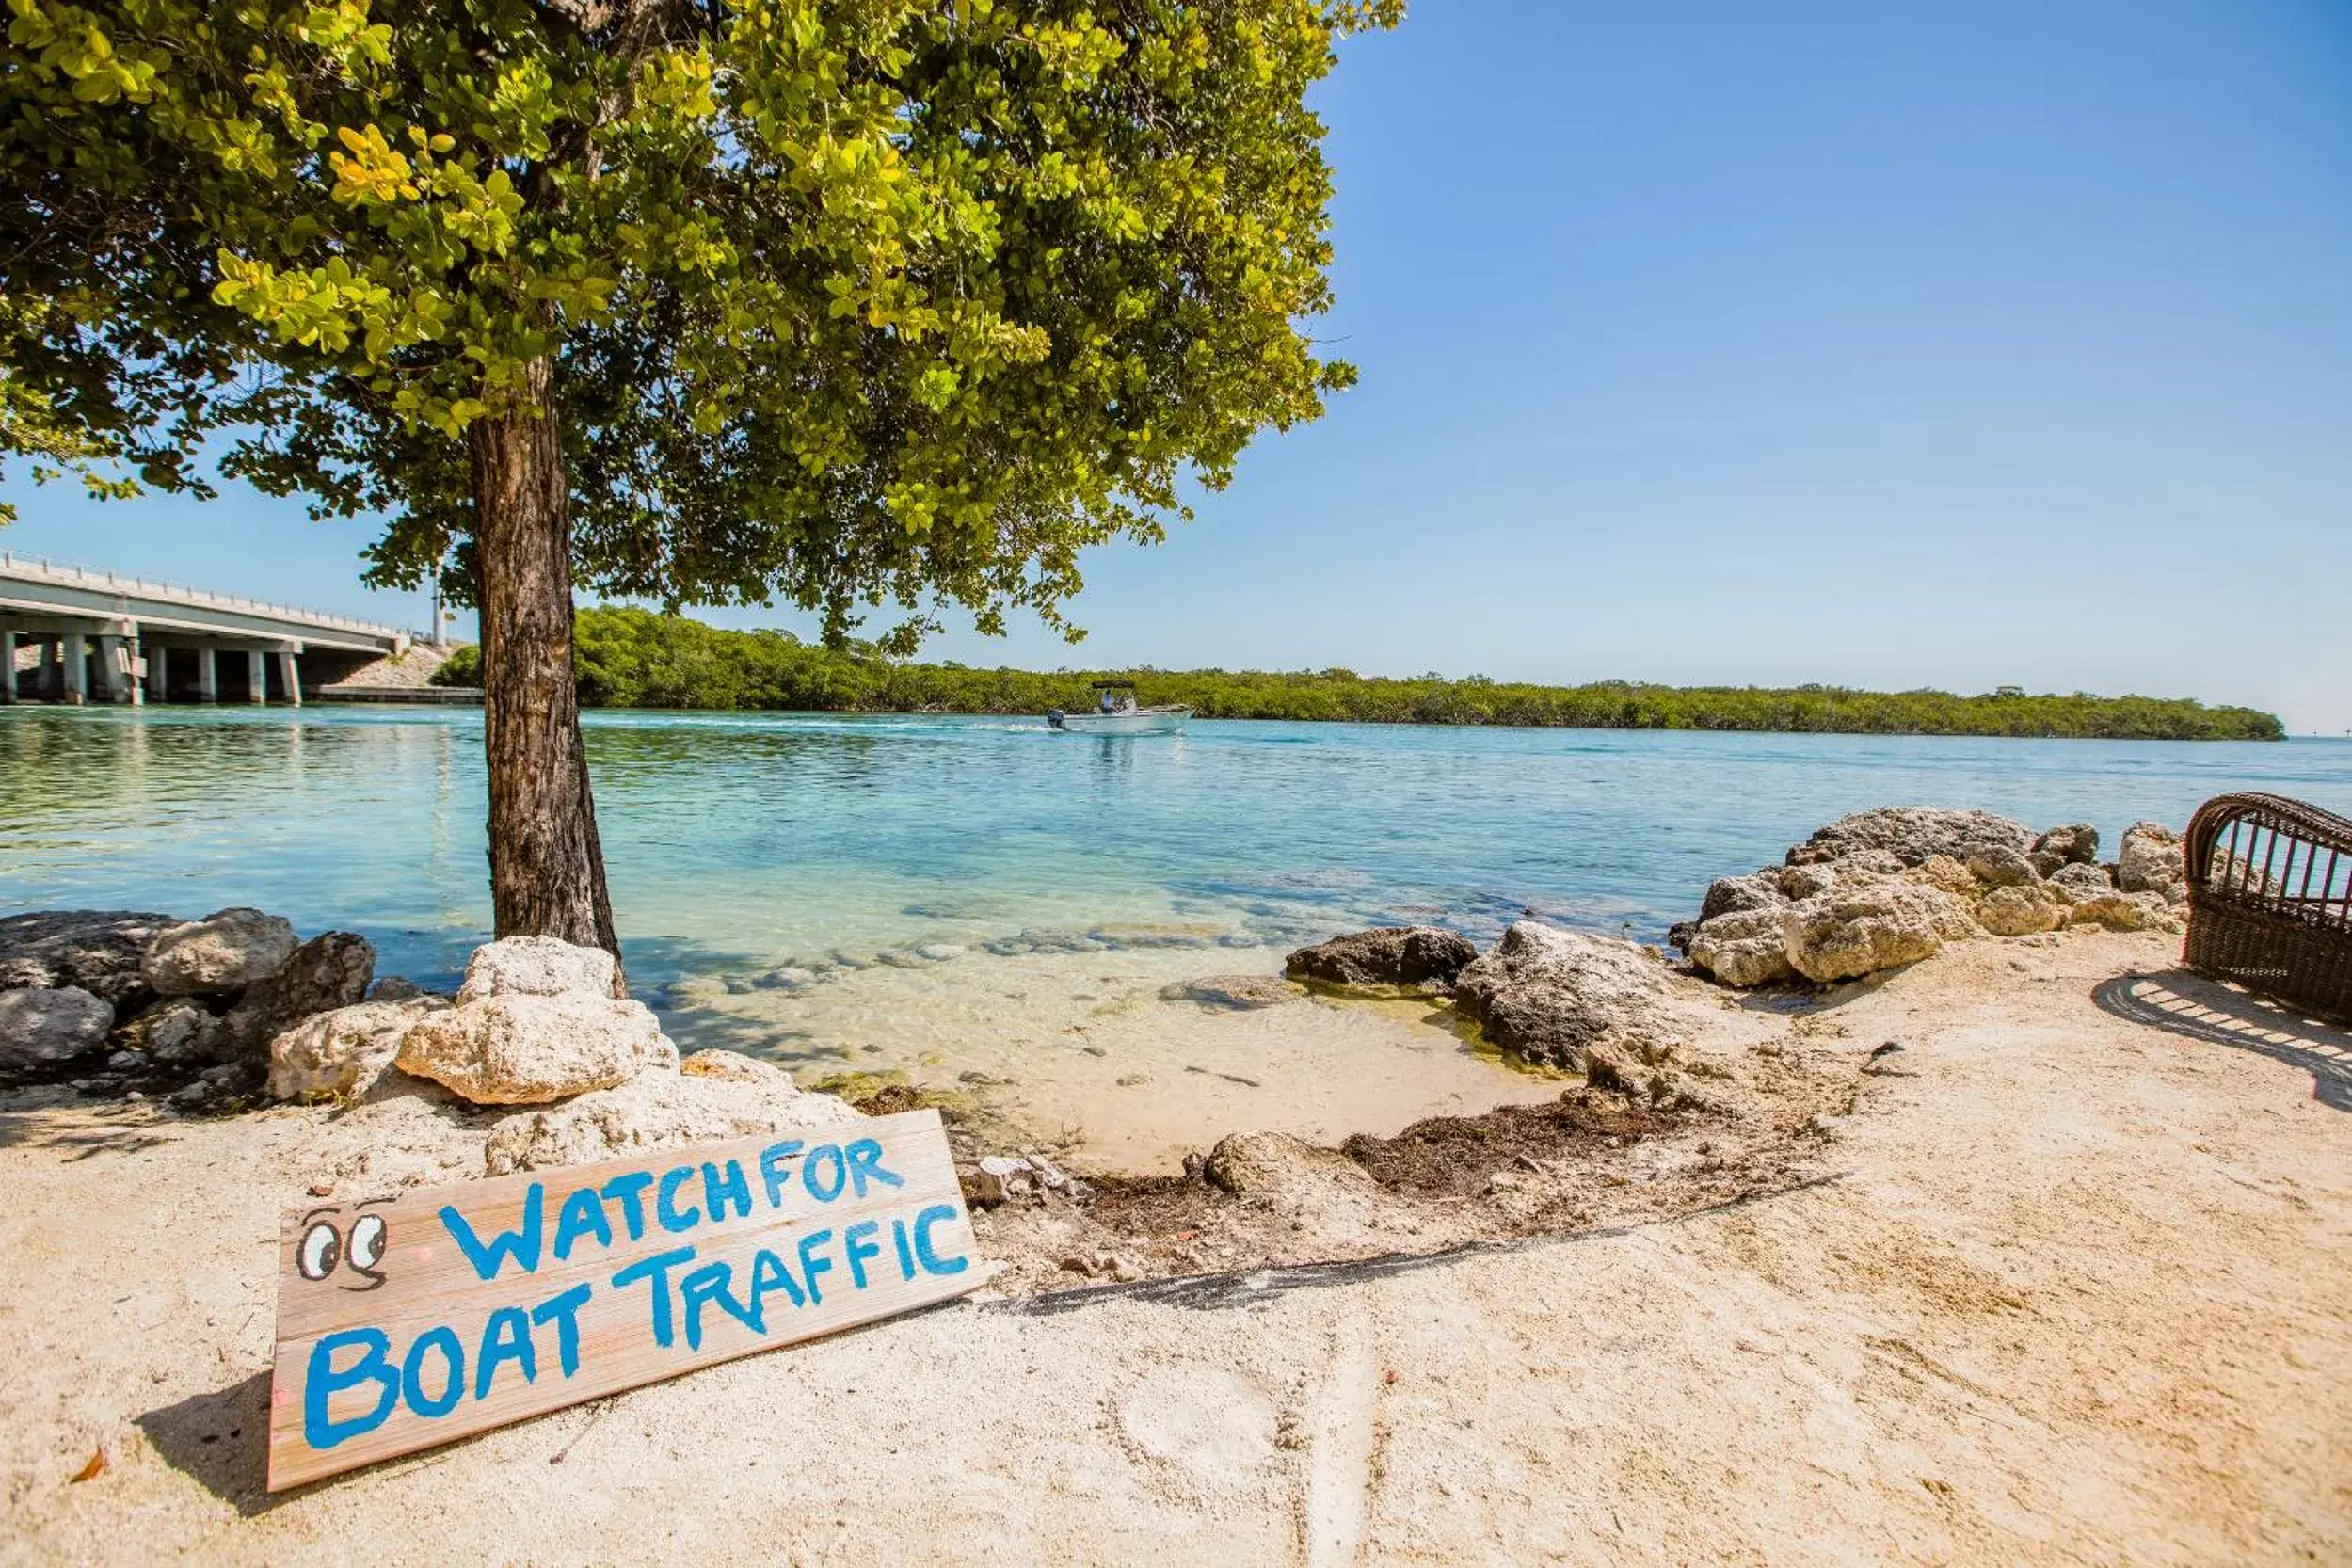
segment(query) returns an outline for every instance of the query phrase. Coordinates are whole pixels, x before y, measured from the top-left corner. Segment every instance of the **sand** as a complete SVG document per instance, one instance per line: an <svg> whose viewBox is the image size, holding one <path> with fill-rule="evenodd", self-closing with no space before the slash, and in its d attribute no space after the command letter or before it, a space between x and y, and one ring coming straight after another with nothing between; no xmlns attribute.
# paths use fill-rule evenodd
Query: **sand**
<svg viewBox="0 0 2352 1568"><path fill-rule="evenodd" d="M2124 1020L2093 1005L2103 981L2170 964L2178 938L2087 935L2056 945L1978 942L1796 1016L1724 1012L1747 1050L1779 1033L1840 1096L1784 1189L1655 1214L1599 1212L1583 1232L1405 1266L1274 1271L1173 1304L1108 1291L954 1305L706 1371L272 1498L259 1491L276 1210L305 1188L457 1173L480 1140L471 1119L409 1101L330 1123L312 1111L197 1123L21 1094L0 1104L0 1560L33 1562L2344 1562L2352 1552L2352 1112L2334 1061L2346 1037L2278 1019L2299 1043L2251 1049ZM1865 1074L1867 1052L1889 1038L1907 1048Z"/></svg>

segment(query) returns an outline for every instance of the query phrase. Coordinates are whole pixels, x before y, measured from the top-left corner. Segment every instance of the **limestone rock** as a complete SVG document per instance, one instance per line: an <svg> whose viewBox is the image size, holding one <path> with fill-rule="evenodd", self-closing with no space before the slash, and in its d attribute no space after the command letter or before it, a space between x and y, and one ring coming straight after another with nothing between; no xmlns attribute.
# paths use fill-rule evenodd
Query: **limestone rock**
<svg viewBox="0 0 2352 1568"><path fill-rule="evenodd" d="M366 1000L374 1001L400 1001L431 995L425 988L403 977L388 976L376 981L367 993Z"/></svg>
<svg viewBox="0 0 2352 1568"><path fill-rule="evenodd" d="M420 1019L405 1035L395 1062L402 1071L440 1082L475 1104L541 1104L621 1084L648 1067L676 1068L678 1057L652 1013L641 1003L603 996L501 993L460 1004Z"/></svg>
<svg viewBox="0 0 2352 1568"><path fill-rule="evenodd" d="M1786 901L1795 902L1816 896L1843 883L1871 881L1905 872L1906 863L1891 853L1880 849L1861 849L1835 858L1780 867L1777 878L1779 890Z"/></svg>
<svg viewBox="0 0 2352 1568"><path fill-rule="evenodd" d="M113 1026L114 1009L106 1000L80 987L21 987L0 992L0 1068L41 1068L62 1064L103 1048Z"/></svg>
<svg viewBox="0 0 2352 1568"><path fill-rule="evenodd" d="M1211 977L1172 984L1158 993L1162 1000L1197 1002L1205 1006L1235 1011L1261 1009L1292 1000L1304 994L1298 984L1281 975L1238 975Z"/></svg>
<svg viewBox="0 0 2352 1568"><path fill-rule="evenodd" d="M617 984L617 968L612 955L599 948L578 946L551 936L521 936L500 939L474 950L457 1000L462 1004L502 995L557 996L572 994L614 998Z"/></svg>
<svg viewBox="0 0 2352 1568"><path fill-rule="evenodd" d="M1783 914L1783 938L1790 966L1804 977L1823 984L1857 978L1927 958L1939 951L1946 939L1960 939L1976 930L1973 920L1950 895L1903 880L1844 887L1792 906Z"/></svg>
<svg viewBox="0 0 2352 1568"><path fill-rule="evenodd" d="M2071 904L2109 895L2117 890L2113 877L2106 868L2098 864L2072 862L2062 867L2048 879L2046 887L2063 901Z"/></svg>
<svg viewBox="0 0 2352 1568"><path fill-rule="evenodd" d="M1736 911L1700 922L1688 952L1693 963L1724 984L1749 988L1790 978L1794 974L1787 958L1783 933L1782 904L1769 907Z"/></svg>
<svg viewBox="0 0 2352 1568"><path fill-rule="evenodd" d="M2093 863L2097 862L2100 839L2096 826L2085 824L2054 827L2036 839L2029 853L2038 872L2046 878L2066 865Z"/></svg>
<svg viewBox="0 0 2352 1568"><path fill-rule="evenodd" d="M1697 919L1701 925L1724 915L1763 910L1776 910L1788 900L1781 887L1781 868L1768 867L1752 874L1720 878L1708 886Z"/></svg>
<svg viewBox="0 0 2352 1568"><path fill-rule="evenodd" d="M558 1106L509 1116L491 1131L485 1149L485 1173L488 1176L595 1161L699 1143L768 1134L804 1133L859 1122L859 1113L835 1096L797 1091L779 1068L775 1079L760 1080L728 1073L647 1071L617 1086L585 1094Z"/></svg>
<svg viewBox="0 0 2352 1568"><path fill-rule="evenodd" d="M1976 851L1965 861L1966 870L1976 881L1992 888L2014 888L2039 881L2041 875L2027 854L2008 845L1989 845Z"/></svg>
<svg viewBox="0 0 2352 1568"><path fill-rule="evenodd" d="M1805 843L1790 848L1786 862L1793 866L1837 860L1864 850L1885 850L1907 866L1916 866L1939 853L1965 863L1971 854L1984 848L2004 846L2023 852L2028 848L2034 835L2021 824L1985 811L1907 807L1878 808L1844 817L1816 831Z"/></svg>
<svg viewBox="0 0 2352 1568"><path fill-rule="evenodd" d="M224 1021L194 1000L179 999L164 1002L134 1019L125 1031L131 1041L155 1063L172 1064L218 1060L227 1052L229 1036Z"/></svg>
<svg viewBox="0 0 2352 1568"><path fill-rule="evenodd" d="M2177 932L2183 928L2165 894L2150 890L2132 892L2115 891L2075 904L2070 913L2070 923L2077 925L2096 924L2110 930L2126 932L2148 931Z"/></svg>
<svg viewBox="0 0 2352 1568"><path fill-rule="evenodd" d="M312 1016L352 1006L366 997L376 955L370 942L353 933L329 932L298 946L277 971L252 984L223 1018L229 1049L238 1053L264 1051L275 1036Z"/></svg>
<svg viewBox="0 0 2352 1568"><path fill-rule="evenodd" d="M450 1005L443 998L422 997L404 1000L366 1001L315 1014L275 1035L269 1042L268 1093L281 1100L351 1099L367 1092L392 1064L408 1030L419 1020Z"/></svg>
<svg viewBox="0 0 2352 1568"><path fill-rule="evenodd" d="M1462 972L1456 985L1456 1007L1479 1023L1488 1043L1532 1062L1567 1067L1579 1066L1584 1047L1607 1038L1648 1038L1658 1027L1655 1016L1664 992L1664 969L1654 958L1630 942L1563 930L1531 921L1511 925L1496 948Z"/></svg>
<svg viewBox="0 0 2352 1568"><path fill-rule="evenodd" d="M1919 866L1910 870L1906 874L1911 881L1959 896L1965 896L1981 890L1978 880L1968 866L1950 856L1939 854L1930 856Z"/></svg>
<svg viewBox="0 0 2352 1568"><path fill-rule="evenodd" d="M1475 946L1457 933L1434 926L1384 927L1346 935L1294 952L1286 960L1285 972L1289 978L1336 985L1429 988L1448 986L1478 956Z"/></svg>
<svg viewBox="0 0 2352 1568"><path fill-rule="evenodd" d="M216 911L201 920L172 926L158 934L146 949L141 968L146 984L161 996L219 995L239 991L279 971L297 947L296 934L288 920L253 908L238 906Z"/></svg>
<svg viewBox="0 0 2352 1568"><path fill-rule="evenodd" d="M1369 1192L1373 1185L1367 1172L1340 1153L1312 1145L1289 1134L1275 1132L1245 1132L1227 1135L1213 1147L1199 1171L1205 1181L1237 1197L1272 1196L1289 1193L1304 1185L1334 1182Z"/></svg>
<svg viewBox="0 0 2352 1568"><path fill-rule="evenodd" d="M2184 895L2186 875L2183 847L2179 837L2159 823L2141 821L2126 831L2120 843L2115 870L2115 885L2124 892L2154 891L2171 900Z"/></svg>
<svg viewBox="0 0 2352 1568"><path fill-rule="evenodd" d="M0 990L22 988L78 988L115 1004L119 1016L126 1017L152 995L140 970L143 954L156 936L177 923L173 916L122 911L48 911L0 919Z"/></svg>
<svg viewBox="0 0 2352 1568"><path fill-rule="evenodd" d="M776 1064L739 1052L718 1048L707 1048L684 1057L679 1064L679 1070L685 1075L745 1083L780 1091L797 1092L797 1085L790 1072Z"/></svg>
<svg viewBox="0 0 2352 1568"><path fill-rule="evenodd" d="M1977 906L1975 916L1985 930L1997 936L2018 936L2054 930L2069 921L2069 903L2040 881L2026 884L1995 888Z"/></svg>

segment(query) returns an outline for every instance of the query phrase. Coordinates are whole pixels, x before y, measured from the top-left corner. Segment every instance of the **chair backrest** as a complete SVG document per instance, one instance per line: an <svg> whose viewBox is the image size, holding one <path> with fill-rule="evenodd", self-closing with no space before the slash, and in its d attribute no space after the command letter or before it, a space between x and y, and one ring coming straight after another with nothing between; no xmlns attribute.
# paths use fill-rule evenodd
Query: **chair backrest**
<svg viewBox="0 0 2352 1568"><path fill-rule="evenodd" d="M2184 844L2190 916L2184 961L2190 968L2335 1016L2352 1016L2352 821L2306 803L2269 794L2241 793L2209 799L2192 818Z"/></svg>

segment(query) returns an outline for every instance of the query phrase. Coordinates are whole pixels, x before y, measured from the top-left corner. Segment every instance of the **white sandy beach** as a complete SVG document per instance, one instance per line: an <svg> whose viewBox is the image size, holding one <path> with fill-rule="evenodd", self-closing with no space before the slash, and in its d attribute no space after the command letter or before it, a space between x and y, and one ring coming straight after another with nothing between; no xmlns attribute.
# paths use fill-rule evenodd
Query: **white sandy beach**
<svg viewBox="0 0 2352 1568"><path fill-rule="evenodd" d="M2352 1114L2313 1097L2313 1073L2264 1055L2120 1020L2090 1002L2101 980L2169 965L2176 938L2082 934L2057 946L1977 942L1770 1028L1854 1064L1854 1112L1826 1123L1814 1183L1716 1209L1290 1289L1279 1270L1210 1307L1080 1296L1049 1315L1004 1300L959 1304L715 1368L275 1497L260 1490L276 1211L311 1182L390 1176L314 1110L198 1123L19 1093L0 1107L0 1559L11 1562L2336 1562L2352 1543ZM461 1176L480 1135L424 1116L399 1158ZM1900 1038L1895 1072L1859 1073L1870 1047ZM2315 1050L2343 1050L2344 1035L2304 1029Z"/></svg>

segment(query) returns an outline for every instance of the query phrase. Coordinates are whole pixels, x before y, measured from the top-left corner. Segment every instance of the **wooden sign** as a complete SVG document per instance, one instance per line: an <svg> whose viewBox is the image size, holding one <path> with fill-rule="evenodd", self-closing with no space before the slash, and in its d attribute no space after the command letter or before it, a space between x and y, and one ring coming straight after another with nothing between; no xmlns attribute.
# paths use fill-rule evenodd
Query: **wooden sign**
<svg viewBox="0 0 2352 1568"><path fill-rule="evenodd" d="M645 1157L310 1206L283 1217L266 1484L275 1491L701 1367L843 1329L969 1292L984 1275L937 1112L920 1111L808 1131L661 1151Z"/></svg>

